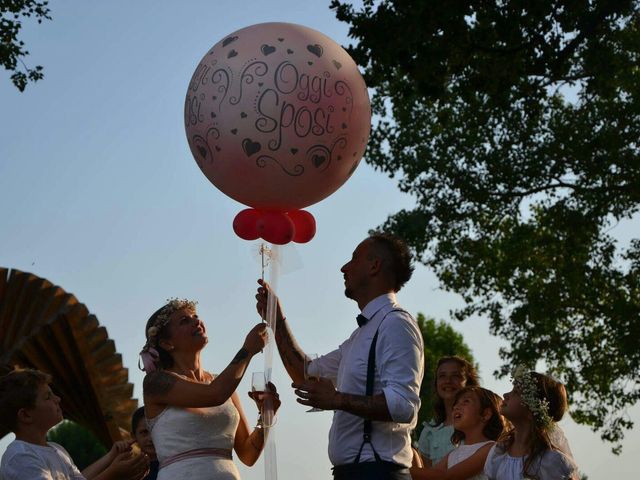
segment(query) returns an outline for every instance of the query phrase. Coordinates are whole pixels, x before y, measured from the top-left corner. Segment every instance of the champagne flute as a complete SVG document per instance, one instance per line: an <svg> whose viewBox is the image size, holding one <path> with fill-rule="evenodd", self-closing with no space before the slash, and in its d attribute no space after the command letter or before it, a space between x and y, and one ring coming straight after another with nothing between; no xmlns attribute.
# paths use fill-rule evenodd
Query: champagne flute
<svg viewBox="0 0 640 480"><path fill-rule="evenodd" d="M310 374L308 370L311 362L319 357L317 354L306 354L304 362L304 377L305 381L317 381L318 379L317 377ZM306 411L309 412L319 412L323 410L318 408L313 407Z"/></svg>
<svg viewBox="0 0 640 480"><path fill-rule="evenodd" d="M252 372L252 381L251 385L252 391L256 400L261 401L270 401L269 399L265 400L266 393L267 389L267 384L265 374L264 372ZM272 411L267 411L263 417L263 423L264 427L271 427L275 425L276 421L276 417L274 417Z"/></svg>
<svg viewBox="0 0 640 480"><path fill-rule="evenodd" d="M265 376L264 372L252 372L252 381L251 385L252 391L256 397L257 400L262 400L264 396L266 389L266 383Z"/></svg>

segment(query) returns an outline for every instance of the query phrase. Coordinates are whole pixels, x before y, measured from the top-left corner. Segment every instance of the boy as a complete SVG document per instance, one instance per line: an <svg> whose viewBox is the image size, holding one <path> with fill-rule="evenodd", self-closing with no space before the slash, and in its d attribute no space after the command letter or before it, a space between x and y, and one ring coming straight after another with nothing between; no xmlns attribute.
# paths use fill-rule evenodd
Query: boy
<svg viewBox="0 0 640 480"><path fill-rule="evenodd" d="M144 412L144 407L140 407L133 413L132 420L131 431L134 439L139 446L142 452L148 456L149 460L149 473L145 476L143 480L156 480L159 468L159 464L153 443L151 438L151 434L148 428Z"/></svg>
<svg viewBox="0 0 640 480"><path fill-rule="evenodd" d="M53 393L49 385L51 376L37 370L21 369L12 372L0 378L0 423L14 433L17 438L7 447L0 464L0 479L5 480L110 480L122 479L140 480L147 471L147 459L143 456L131 456L129 444L125 442L117 442L108 453L81 473L74 464L66 450L58 444L47 442L46 436L48 431L63 419L62 412L59 405L61 399Z"/></svg>

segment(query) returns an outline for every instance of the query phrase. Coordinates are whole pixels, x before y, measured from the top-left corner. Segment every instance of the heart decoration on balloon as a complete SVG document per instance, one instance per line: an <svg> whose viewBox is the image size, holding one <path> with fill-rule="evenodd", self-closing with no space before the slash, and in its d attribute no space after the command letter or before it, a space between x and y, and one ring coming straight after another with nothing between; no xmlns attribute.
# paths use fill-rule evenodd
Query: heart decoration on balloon
<svg viewBox="0 0 640 480"><path fill-rule="evenodd" d="M213 46L199 63L190 82L185 103L185 123L189 147L200 169L215 186L228 196L252 208L243 210L234 218L233 227L236 234L247 241L261 238L272 243L307 242L315 235L316 225L312 215L302 209L327 197L344 184L357 167L365 151L370 129L371 112L367 88L355 63L342 47L321 33L303 26L285 23L265 23L247 27L232 33Z"/></svg>

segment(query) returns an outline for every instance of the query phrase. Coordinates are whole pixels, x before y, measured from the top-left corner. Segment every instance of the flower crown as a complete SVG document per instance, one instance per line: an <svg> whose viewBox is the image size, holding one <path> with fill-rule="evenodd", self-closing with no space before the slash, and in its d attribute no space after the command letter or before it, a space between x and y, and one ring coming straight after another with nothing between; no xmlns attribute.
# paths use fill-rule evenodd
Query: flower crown
<svg viewBox="0 0 640 480"><path fill-rule="evenodd" d="M192 300L175 298L167 299L167 304L163 307L157 315L153 325L148 328L146 333L147 339L147 344L151 343L156 344L158 340L157 337L161 330L166 326L170 319L170 316L176 311L183 308L193 310L195 311L197 302Z"/></svg>
<svg viewBox="0 0 640 480"><path fill-rule="evenodd" d="M529 409L532 413L536 422L543 427L546 428L552 425L553 421L549 414L549 401L545 398L540 398L538 391L538 385L536 380L531 371L522 366L518 366L514 371L512 375L512 381L515 387L519 390L521 398L521 403Z"/></svg>
<svg viewBox="0 0 640 480"><path fill-rule="evenodd" d="M162 307L156 316L155 320L151 326L146 330L146 342L140 354L139 368L147 373L151 373L158 369L160 358L157 348L159 340L158 336L161 331L168 323L172 314L176 311L183 308L195 311L197 303L198 302L186 299L171 298L167 300L166 305ZM140 364L142 360L142 367Z"/></svg>

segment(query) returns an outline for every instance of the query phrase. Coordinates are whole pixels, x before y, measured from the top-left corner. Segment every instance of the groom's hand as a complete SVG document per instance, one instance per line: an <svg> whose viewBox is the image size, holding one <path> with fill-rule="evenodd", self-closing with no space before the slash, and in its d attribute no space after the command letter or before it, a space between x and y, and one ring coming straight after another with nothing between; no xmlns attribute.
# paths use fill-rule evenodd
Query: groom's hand
<svg viewBox="0 0 640 480"><path fill-rule="evenodd" d="M266 319L268 300L269 296L271 295L275 296L275 309L276 321L282 321L284 317L281 305L279 300L267 282L261 279L258 279L258 284L260 285L257 290L256 296L256 308L261 318Z"/></svg>
<svg viewBox="0 0 640 480"><path fill-rule="evenodd" d="M318 408L325 410L334 410L339 408L339 393L335 388L331 380L323 377L318 379L311 379L307 380L303 383L293 383L294 392L298 397L297 402L303 405Z"/></svg>

